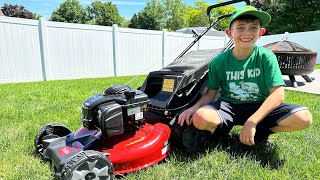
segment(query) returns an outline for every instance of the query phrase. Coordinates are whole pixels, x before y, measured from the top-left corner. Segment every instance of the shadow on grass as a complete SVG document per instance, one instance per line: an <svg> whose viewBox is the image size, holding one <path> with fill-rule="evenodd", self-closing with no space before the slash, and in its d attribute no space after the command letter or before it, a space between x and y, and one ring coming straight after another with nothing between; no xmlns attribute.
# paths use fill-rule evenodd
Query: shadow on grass
<svg viewBox="0 0 320 180"><path fill-rule="evenodd" d="M248 157L259 164L261 167L271 169L280 169L284 165L285 159L281 159L279 156L278 149L277 145L275 143L259 144L253 146L249 146L245 145L240 142L238 134L232 134L227 138L222 139L218 142L210 142L207 148L202 152L190 154L191 153L187 153L182 149L178 149L176 156L179 161L187 162L191 160L193 161L201 158L206 155L206 151L210 153L214 153L214 151L224 151L234 158L239 159L243 159L244 157Z"/></svg>
<svg viewBox="0 0 320 180"><path fill-rule="evenodd" d="M261 167L273 169L278 169L282 167L285 161L285 160L280 158L279 156L278 149L277 145L274 143L264 143L258 144L254 146L248 146L241 143L239 139L239 135L237 134L231 134L231 136L226 139L220 141L217 145L213 145L209 147L211 150L216 149L220 150L225 151L236 158L241 158L245 156L249 156L254 160L259 163Z"/></svg>

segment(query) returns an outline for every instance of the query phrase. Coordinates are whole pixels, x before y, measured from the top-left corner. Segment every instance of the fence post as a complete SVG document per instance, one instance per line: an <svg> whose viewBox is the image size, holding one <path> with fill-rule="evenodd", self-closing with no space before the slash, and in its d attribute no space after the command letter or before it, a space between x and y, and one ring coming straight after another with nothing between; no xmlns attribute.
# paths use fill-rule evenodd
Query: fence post
<svg viewBox="0 0 320 180"><path fill-rule="evenodd" d="M43 18L45 17L41 17L39 21L38 27L39 35L40 48L41 58L41 62L42 72L43 80L46 81L47 79L47 68L46 63L48 60L48 46L47 37L46 20Z"/></svg>
<svg viewBox="0 0 320 180"><path fill-rule="evenodd" d="M288 40L289 32L285 32L285 35L284 40L288 41L286 40Z"/></svg>
<svg viewBox="0 0 320 180"><path fill-rule="evenodd" d="M117 68L118 52L118 26L117 24L113 24L113 63L114 75L116 78L117 74Z"/></svg>
<svg viewBox="0 0 320 180"><path fill-rule="evenodd" d="M166 42L167 30L165 29L163 29L162 40L162 69L164 67L165 61L165 54Z"/></svg>

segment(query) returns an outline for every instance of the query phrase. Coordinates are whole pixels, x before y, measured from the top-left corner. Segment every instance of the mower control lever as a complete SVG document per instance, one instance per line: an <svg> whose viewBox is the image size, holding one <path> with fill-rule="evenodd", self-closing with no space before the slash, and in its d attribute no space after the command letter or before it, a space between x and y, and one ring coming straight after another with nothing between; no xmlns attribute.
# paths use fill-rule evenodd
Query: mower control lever
<svg viewBox="0 0 320 180"><path fill-rule="evenodd" d="M207 15L210 16L211 10L215 8L231 4L233 4L244 1L244 3L245 1L247 5L250 5L250 1L248 0L230 0L232 1L223 2L218 4L212 5L207 8Z"/></svg>

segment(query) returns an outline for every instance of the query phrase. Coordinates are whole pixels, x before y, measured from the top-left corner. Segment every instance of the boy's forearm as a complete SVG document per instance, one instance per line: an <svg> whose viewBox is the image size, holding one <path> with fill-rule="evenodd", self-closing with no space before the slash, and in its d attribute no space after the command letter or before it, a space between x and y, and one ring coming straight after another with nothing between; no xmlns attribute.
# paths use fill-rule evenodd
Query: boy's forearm
<svg viewBox="0 0 320 180"><path fill-rule="evenodd" d="M251 116L249 118L247 121L248 123L252 123L255 125L256 125L262 120L271 112L277 107L284 101L284 89L282 86L278 86L271 89L271 93L268 97L263 103L259 109Z"/></svg>

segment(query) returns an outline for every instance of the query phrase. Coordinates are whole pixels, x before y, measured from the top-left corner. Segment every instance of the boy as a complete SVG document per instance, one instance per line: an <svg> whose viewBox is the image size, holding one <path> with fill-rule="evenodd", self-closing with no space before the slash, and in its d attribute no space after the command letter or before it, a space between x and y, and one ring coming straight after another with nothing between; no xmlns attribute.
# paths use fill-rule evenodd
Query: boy
<svg viewBox="0 0 320 180"><path fill-rule="evenodd" d="M306 128L312 124L312 116L308 109L303 106L283 103L284 99L284 82L278 64L276 57L272 52L264 48L255 45L258 38L262 36L265 32L264 26L270 22L271 18L269 14L258 10L251 6L244 6L235 10L230 18L229 27L225 32L234 42L234 48L230 49L214 58L209 66L207 91L199 100L196 104L183 112L178 119L178 123L182 126L185 122L188 126L183 133L183 144L188 148L195 150L202 148L207 138L203 138L203 135L209 137L215 130L218 131L228 133L234 125L243 125L239 138L242 144L251 146L261 142L266 142L269 135L275 132L285 132L301 130ZM212 102L216 95L220 87L220 96L217 102Z"/></svg>

